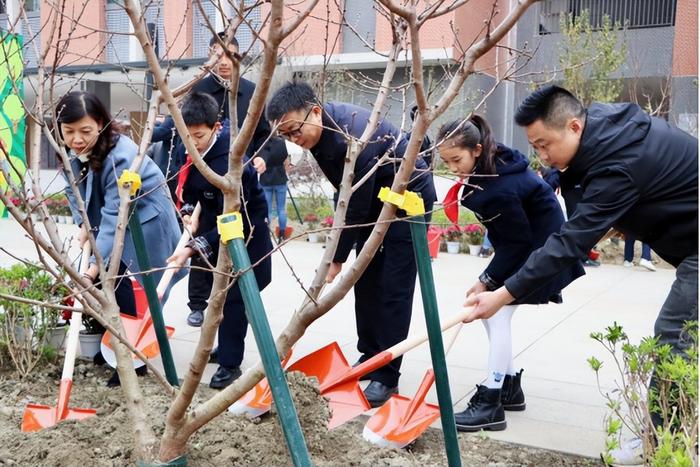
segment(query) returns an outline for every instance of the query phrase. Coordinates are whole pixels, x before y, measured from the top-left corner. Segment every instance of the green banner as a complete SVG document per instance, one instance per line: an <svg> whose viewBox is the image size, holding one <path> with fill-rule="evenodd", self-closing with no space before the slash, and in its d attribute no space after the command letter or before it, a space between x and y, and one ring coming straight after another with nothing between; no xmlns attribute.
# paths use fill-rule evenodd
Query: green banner
<svg viewBox="0 0 700 467"><path fill-rule="evenodd" d="M23 75L24 67L22 50L23 44L22 36L5 32L0 43L0 139L6 150L0 150L0 160L5 168L9 173L14 183L21 186L27 166L25 147L25 111L22 104L23 92ZM8 182L0 171L0 190L6 191L8 187ZM6 207L0 203L0 218L8 215ZM9 165L6 157L6 153L9 154Z"/></svg>

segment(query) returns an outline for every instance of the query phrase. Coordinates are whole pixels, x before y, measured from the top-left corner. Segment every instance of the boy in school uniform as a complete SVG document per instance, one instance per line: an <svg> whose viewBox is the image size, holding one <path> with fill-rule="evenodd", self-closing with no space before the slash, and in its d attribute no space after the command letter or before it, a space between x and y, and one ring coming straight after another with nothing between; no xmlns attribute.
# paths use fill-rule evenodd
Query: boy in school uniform
<svg viewBox="0 0 700 467"><path fill-rule="evenodd" d="M223 53L210 73L193 86L193 90L212 96L216 101L218 118L223 124L230 119L229 104L229 83L232 76L233 64L227 53ZM166 155L160 157L160 165L173 195L177 181L177 174L185 162L184 153L173 149L169 155L169 147L178 148L180 140L171 117L169 116L153 130L152 143L162 142L163 147L160 152L167 151ZM208 276L197 269L191 269L188 281L188 291L190 314L187 319L188 325L198 328L202 324L212 283L207 280ZM237 125L240 128L248 111L249 104L255 89L255 84L243 77L239 78L236 103ZM248 157L253 157L256 151L263 146L271 131L268 123L265 118L260 118L257 125L251 142L246 153ZM222 51L219 39L225 40L225 33L219 32L209 40L210 57ZM259 173L265 172L267 152L260 151L259 155L253 159L252 164ZM238 54L239 48L237 40L234 36L227 45L228 52L234 55ZM206 266L206 264L194 259L198 266Z"/></svg>
<svg viewBox="0 0 700 467"><path fill-rule="evenodd" d="M417 272L409 227L407 221L398 221L391 224L381 246L354 287L358 346L361 356L358 363L366 360L406 338L409 330L415 281ZM268 121L277 123L279 135L310 151L326 177L336 189L340 188L348 141L344 131L359 139L369 121L370 111L348 103L320 103L309 85L302 82L290 82L281 87L273 96L267 106ZM375 222L384 204L376 196L382 187L391 185L401 160L397 160L375 167L379 159L388 152L401 159L408 142L392 124L385 120L380 122L370 141L358 156L355 168L354 184L362 179L370 170L378 169L351 195L345 221L350 228L343 229L335 256L326 281L331 282L340 272L354 245L358 254L368 239L373 226L357 227L353 226ZM398 390L400 358L364 377L372 381L364 391L371 406L379 406ZM421 194L428 213L436 198L432 177L424 160L419 159L407 189Z"/></svg>
<svg viewBox="0 0 700 467"><path fill-rule="evenodd" d="M198 255L212 262L216 261L219 245L216 217L223 212L223 194L198 171L185 151L184 145L180 145L178 151L182 157L187 159L180 173L178 184L178 194L184 203L182 214L187 216L198 202L202 206L198 221L191 226L196 237L184 247L176 251L167 261L182 266L191 256ZM183 118L198 150L209 167L221 176L228 171L229 135L228 127L219 122L217 101L210 95L194 91L186 97L181 108ZM218 369L211 379L210 388L221 389L229 385L241 375L240 365L243 358L247 321L242 295L238 285L234 284L228 292L224 307L224 316L218 331ZM245 164L242 176L241 209L248 254L253 265L271 252L272 246L266 223L267 208L266 201L255 170L251 164ZM271 282L271 261L269 256L253 269L261 291ZM212 273L207 271L210 285Z"/></svg>

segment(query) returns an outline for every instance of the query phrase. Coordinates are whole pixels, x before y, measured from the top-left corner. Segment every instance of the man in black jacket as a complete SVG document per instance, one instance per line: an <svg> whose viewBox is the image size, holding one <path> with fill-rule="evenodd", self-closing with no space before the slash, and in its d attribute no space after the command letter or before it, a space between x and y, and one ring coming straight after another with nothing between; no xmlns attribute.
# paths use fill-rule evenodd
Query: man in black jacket
<svg viewBox="0 0 700 467"><path fill-rule="evenodd" d="M213 70L193 87L193 91L210 94L217 102L219 121L225 123L229 118L229 82L233 69L233 64L228 54L223 53ZM188 306L191 310L187 320L189 326L201 327L211 287L211 283L200 269L191 269L188 281ZM237 124L239 130L246 116L255 87L252 82L240 77L236 102ZM172 117L167 117L163 123L155 128L151 139L153 143L162 141L165 147L177 148L180 142ZM271 132L269 124L265 118L261 117L258 122L251 143L246 152L247 157L252 157L265 142ZM171 151L168 173L164 173L172 192L174 192L178 174L185 161L177 151ZM225 34L221 32L210 40L210 57L221 52L220 40L225 40ZM266 170L265 151L260 151L258 156L251 162L259 174ZM234 57L238 52L238 43L234 36L228 46L228 52ZM202 260L197 257L192 262L197 263Z"/></svg>
<svg viewBox="0 0 700 467"><path fill-rule="evenodd" d="M398 221L391 224L381 246L354 287L358 348L361 354L360 361L364 361L406 338L409 329L417 271L408 221ZM326 177L336 189L340 188L348 142L352 138L360 138L371 116L369 110L347 103L320 103L309 85L302 82L290 82L281 87L271 98L266 110L268 119L279 124L278 134L310 151ZM353 248L359 253L367 240L383 206L377 195L382 186L391 186L407 144L398 129L385 120L381 120L374 134L358 156L354 170L354 183L367 178L354 191L349 201L345 220L348 227L342 231L336 252L326 280L331 283L339 273ZM373 408L382 404L398 389L401 359L397 359L365 377L371 380L364 393ZM429 213L436 198L432 177L424 160L418 159L415 172L411 177L407 188L421 195ZM376 166L385 154L393 155L392 159Z"/></svg>
<svg viewBox="0 0 700 467"><path fill-rule="evenodd" d="M562 193L570 192L580 185L582 196L571 216L559 233L551 235L543 247L533 252L525 265L496 291L482 293L466 302L476 307L469 320L489 318L504 305L536 289L550 278L583 256L612 227L649 244L656 253L676 268L676 278L656 320L654 332L661 344L670 344L674 352L682 353L688 346L683 329L685 322L698 319L698 140L687 133L672 127L664 120L651 117L635 104L594 104L586 110L568 90L555 86L546 86L534 92L523 101L515 115L516 123L524 127L530 142L544 163L559 170Z"/></svg>

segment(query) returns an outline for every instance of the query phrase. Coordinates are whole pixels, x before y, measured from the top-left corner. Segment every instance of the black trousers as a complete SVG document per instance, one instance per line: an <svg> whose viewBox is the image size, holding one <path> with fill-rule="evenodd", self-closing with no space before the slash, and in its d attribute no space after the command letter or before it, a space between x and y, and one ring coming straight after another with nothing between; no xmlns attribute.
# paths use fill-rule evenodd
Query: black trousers
<svg viewBox="0 0 700 467"><path fill-rule="evenodd" d="M357 349L362 355L359 361L364 361L403 340L408 336L412 312L412 307L417 271L409 225L407 221L399 221L391 224L382 244L365 271L354 287L356 320L358 339ZM391 387L398 386L402 358L400 357L389 364L371 373L370 378ZM370 234L372 228L363 228L360 233L356 247L358 255Z"/></svg>
<svg viewBox="0 0 700 467"><path fill-rule="evenodd" d="M120 312L132 316L136 316L136 303L132 283L130 278L125 277L117 280L115 287L115 295L117 304ZM117 274L121 276L126 273L127 267L125 263L121 262ZM96 328L101 335L106 331L101 325L97 324L96 323ZM101 285L96 286L101 289Z"/></svg>
<svg viewBox="0 0 700 467"><path fill-rule="evenodd" d="M189 273L188 282L188 307L192 310L205 310L207 307L208 299L210 295L213 282L213 277L212 273L206 270L192 268ZM208 264L197 255L191 258L191 265L199 267L208 268Z"/></svg>
<svg viewBox="0 0 700 467"><path fill-rule="evenodd" d="M241 365L244 354L248 322L242 295L238 284L234 284L229 290L224 304L223 319L219 326L218 333L218 347L217 356L219 365L226 367L236 367ZM270 237L266 229L258 227L256 230L257 234L252 236L248 241L247 250L250 257L251 264L255 264L272 250L272 245ZM271 281L271 259L269 256L253 269L258 287L262 291ZM202 272L203 275L208 275L209 285L206 294L205 305L202 309L206 308L206 300L210 295L214 275L210 272ZM213 250L212 258L216 258L218 254L218 244ZM195 271L191 269L190 274Z"/></svg>

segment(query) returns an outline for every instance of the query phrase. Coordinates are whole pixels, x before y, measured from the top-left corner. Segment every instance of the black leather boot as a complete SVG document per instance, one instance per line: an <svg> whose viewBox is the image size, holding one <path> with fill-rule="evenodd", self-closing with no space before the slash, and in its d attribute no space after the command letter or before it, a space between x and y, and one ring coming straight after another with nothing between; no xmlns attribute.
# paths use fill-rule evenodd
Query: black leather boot
<svg viewBox="0 0 700 467"><path fill-rule="evenodd" d="M485 386L477 385L477 391L471 399L468 406L463 412L455 414L456 427L458 431L471 432L482 430L501 431L506 429L506 424L505 415L501 401L501 389L490 389Z"/></svg>
<svg viewBox="0 0 700 467"><path fill-rule="evenodd" d="M508 375L505 376L501 395L501 400L504 410L509 411L524 411L526 408L525 398L521 386L521 377L524 370L522 368L519 372L512 376Z"/></svg>

